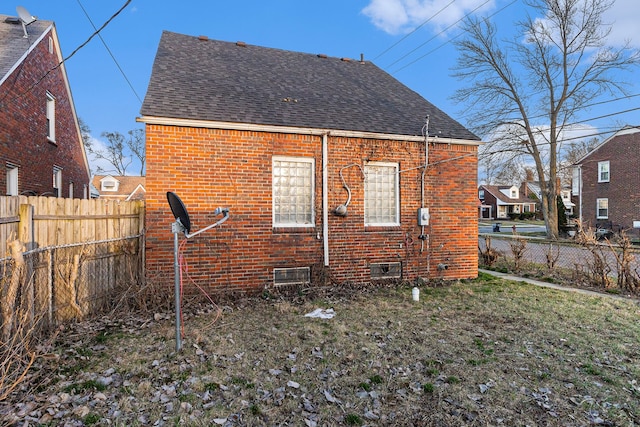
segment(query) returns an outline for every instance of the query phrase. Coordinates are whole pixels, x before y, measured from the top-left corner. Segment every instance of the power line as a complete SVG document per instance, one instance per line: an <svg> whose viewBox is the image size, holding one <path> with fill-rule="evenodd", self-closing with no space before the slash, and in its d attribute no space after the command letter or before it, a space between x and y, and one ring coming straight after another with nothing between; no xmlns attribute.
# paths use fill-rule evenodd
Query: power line
<svg viewBox="0 0 640 427"><path fill-rule="evenodd" d="M9 95L14 88L23 70L26 61L22 61L19 66L10 87L8 87L5 93L0 100L0 106L4 101ZM27 42L27 48L25 52L25 55L30 51L31 47L31 37L27 31L25 42Z"/></svg>
<svg viewBox="0 0 640 427"><path fill-rule="evenodd" d="M47 77L51 73L56 70L77 53L81 49L84 47L110 23L114 19L131 3L131 0L127 0L123 6L115 13L98 29L84 42L80 45L70 54L65 58L64 58L55 66L49 70L40 78L25 91L15 99L19 98L29 92Z"/></svg>
<svg viewBox="0 0 640 427"><path fill-rule="evenodd" d="M142 103L141 99L127 76L116 59L114 55L99 32L85 9L82 4L80 0L77 0L77 2L87 18L90 23L96 32L102 43L111 57L117 67L139 102Z"/></svg>
<svg viewBox="0 0 640 427"><path fill-rule="evenodd" d="M462 21L476 11L486 4L490 0L486 0L485 2L468 13L457 21L445 28L425 42L420 45L397 60L387 67L390 67L406 57L445 32ZM412 65L427 56L464 34L464 32L462 32L446 41L434 49L421 56L416 59L393 72L392 75ZM512 0L511 2L484 19L488 19L493 17L518 1L519 0Z"/></svg>
<svg viewBox="0 0 640 427"><path fill-rule="evenodd" d="M414 33L433 19L455 2L457 0L451 0L447 5L442 8L432 16L430 17L399 40L379 54L373 59L374 61L382 56Z"/></svg>
<svg viewBox="0 0 640 427"><path fill-rule="evenodd" d="M486 0L474 9L470 11L465 15L436 34L415 48L393 62L387 68L392 66L408 56L428 43L442 34L462 21L470 15L475 12L489 2L491 0Z"/></svg>

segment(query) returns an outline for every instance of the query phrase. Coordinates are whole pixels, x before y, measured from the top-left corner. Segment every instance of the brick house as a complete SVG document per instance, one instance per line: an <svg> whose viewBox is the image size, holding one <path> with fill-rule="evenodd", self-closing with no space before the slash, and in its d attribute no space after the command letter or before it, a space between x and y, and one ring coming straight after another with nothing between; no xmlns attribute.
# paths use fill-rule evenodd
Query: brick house
<svg viewBox="0 0 640 427"><path fill-rule="evenodd" d="M573 193L578 195L579 212L581 221L587 226L597 228L607 228L614 231L631 230L636 235L640 226L640 127L625 127L603 142L577 162L573 174Z"/></svg>
<svg viewBox="0 0 640 427"><path fill-rule="evenodd" d="M478 197L481 203L479 217L483 219L508 219L513 216L523 214L535 214L538 200L529 197L526 186L519 187L515 185L511 186L507 185L481 185L478 189Z"/></svg>
<svg viewBox="0 0 640 427"><path fill-rule="evenodd" d="M146 125L146 213L147 245L146 258L148 279L173 283L173 219L165 192L173 191L182 199L196 230L216 222L215 207L229 207L230 218L221 226L190 240L184 251L192 278L212 291L255 292L274 286L298 283L368 283L377 279L468 278L477 277L477 196L476 187L478 138L436 107L370 62L280 50L163 32L139 120Z"/></svg>
<svg viewBox="0 0 640 427"><path fill-rule="evenodd" d="M145 200L145 176L124 176L102 175L95 175L92 179L92 184L98 193L100 198L105 199L110 199L123 201L140 200Z"/></svg>
<svg viewBox="0 0 640 427"><path fill-rule="evenodd" d="M0 161L5 170L0 175L0 187L6 195L50 195L62 197L87 198L89 190L89 169L69 85L54 23L50 21L34 21L24 28L19 18L0 14Z"/></svg>

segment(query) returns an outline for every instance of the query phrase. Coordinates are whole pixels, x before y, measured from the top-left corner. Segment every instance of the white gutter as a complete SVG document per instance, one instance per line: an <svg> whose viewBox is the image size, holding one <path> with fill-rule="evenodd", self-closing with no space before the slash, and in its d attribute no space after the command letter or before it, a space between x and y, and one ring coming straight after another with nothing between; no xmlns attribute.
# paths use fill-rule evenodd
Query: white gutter
<svg viewBox="0 0 640 427"><path fill-rule="evenodd" d="M579 219L582 224L583 220L583 179L582 172L583 174L582 165L578 165L579 177L579 191L578 189L579 195L578 199L579 205Z"/></svg>
<svg viewBox="0 0 640 427"><path fill-rule="evenodd" d="M328 168L328 136L326 132L322 136L322 205L323 239L324 261L324 266L329 266L329 253L328 230L328 178L327 174Z"/></svg>
<svg viewBox="0 0 640 427"><path fill-rule="evenodd" d="M200 120L172 118L153 116L144 116L136 118L137 122L156 125L218 129L244 131L281 133L292 134L314 135L321 136L327 134L328 129L323 129L267 125ZM389 134L370 132L335 130L330 130L331 136L336 137L341 137L375 139L420 142L424 142L424 136L418 136ZM437 143L478 146L484 144L484 142L472 140L439 137L430 139L430 142Z"/></svg>

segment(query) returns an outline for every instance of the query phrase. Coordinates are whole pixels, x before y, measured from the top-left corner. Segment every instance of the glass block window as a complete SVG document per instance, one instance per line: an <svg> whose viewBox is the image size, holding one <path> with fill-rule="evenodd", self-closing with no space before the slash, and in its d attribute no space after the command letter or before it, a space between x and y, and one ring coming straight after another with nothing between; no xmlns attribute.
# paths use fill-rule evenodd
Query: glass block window
<svg viewBox="0 0 640 427"><path fill-rule="evenodd" d="M597 219L608 219L608 199L606 198L599 198L601 199L597 199Z"/></svg>
<svg viewBox="0 0 640 427"><path fill-rule="evenodd" d="M402 277L402 266L400 262L396 263L376 263L370 265L370 274L372 279L400 278Z"/></svg>
<svg viewBox="0 0 640 427"><path fill-rule="evenodd" d="M372 225L391 226L399 225L399 207L398 164L388 163L370 163L365 166L365 225Z"/></svg>
<svg viewBox="0 0 640 427"><path fill-rule="evenodd" d="M610 180L610 162L608 161L604 161L602 162L598 162L598 182L609 182Z"/></svg>
<svg viewBox="0 0 640 427"><path fill-rule="evenodd" d="M314 192L314 160L306 158L296 158L274 157L272 163L273 227L296 227L313 226L314 222L313 196Z"/></svg>
<svg viewBox="0 0 640 427"><path fill-rule="evenodd" d="M300 267L298 268L276 268L273 270L274 278L274 283L276 286L281 285L308 284L310 283L310 267Z"/></svg>

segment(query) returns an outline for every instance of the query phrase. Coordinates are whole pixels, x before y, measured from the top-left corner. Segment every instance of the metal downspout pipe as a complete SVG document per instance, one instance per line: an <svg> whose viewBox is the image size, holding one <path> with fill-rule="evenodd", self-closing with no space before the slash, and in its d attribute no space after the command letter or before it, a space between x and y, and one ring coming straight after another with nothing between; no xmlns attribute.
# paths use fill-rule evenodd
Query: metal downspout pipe
<svg viewBox="0 0 640 427"><path fill-rule="evenodd" d="M327 177L328 169L328 134L324 133L322 136L322 206L323 240L324 262L324 266L328 268L329 264L328 219L328 175Z"/></svg>

